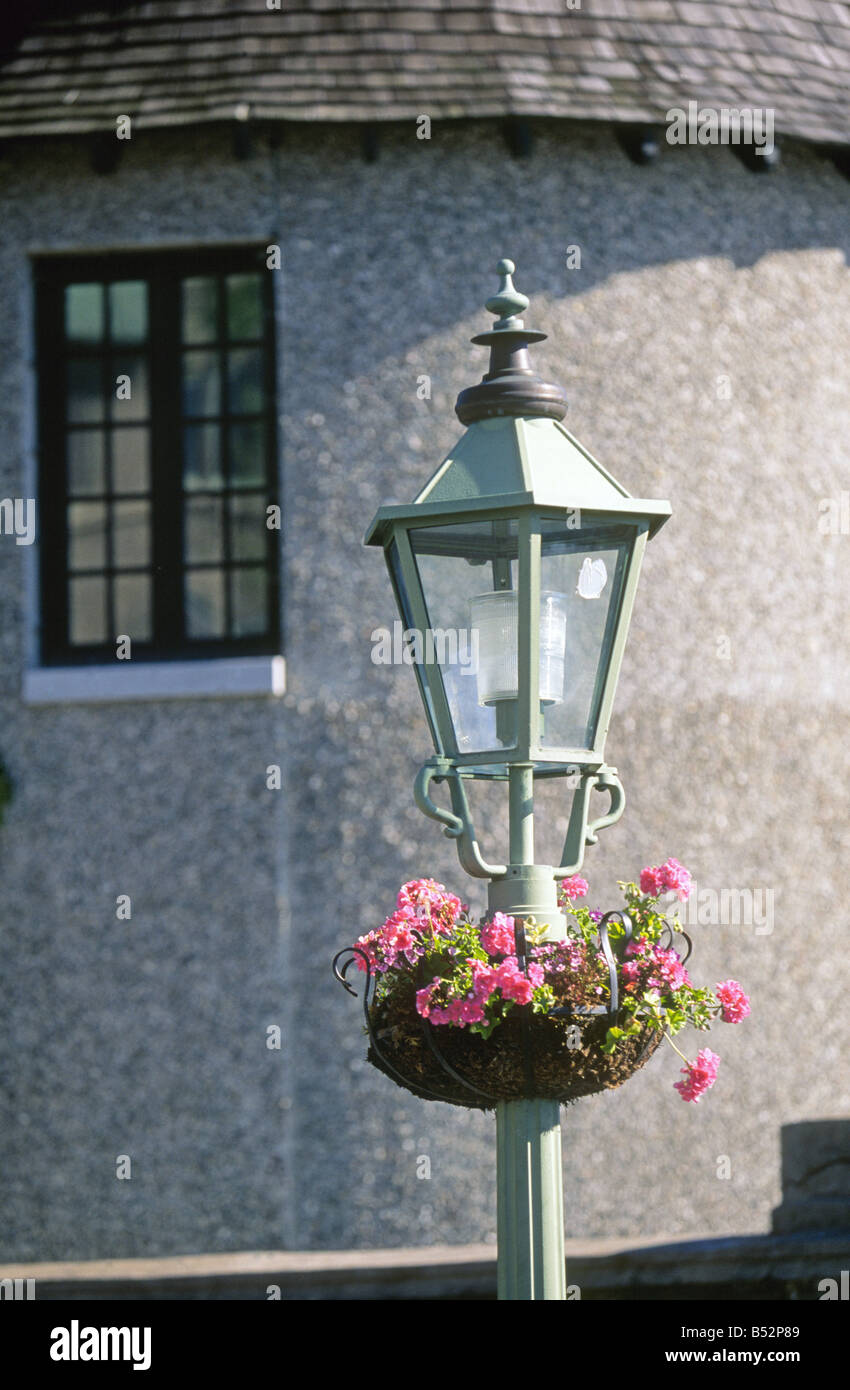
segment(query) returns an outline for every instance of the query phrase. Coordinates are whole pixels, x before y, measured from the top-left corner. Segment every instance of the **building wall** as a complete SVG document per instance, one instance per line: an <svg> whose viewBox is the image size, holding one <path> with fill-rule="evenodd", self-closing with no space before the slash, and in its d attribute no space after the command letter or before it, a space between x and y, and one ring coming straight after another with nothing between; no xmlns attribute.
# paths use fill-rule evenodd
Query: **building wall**
<svg viewBox="0 0 850 1390"><path fill-rule="evenodd" d="M49 249L181 244L267 236L284 247L279 289L286 696L34 707L21 702L21 680L32 616L32 555L0 536L0 752L17 785L0 837L4 982L0 1192L2 1257L57 1259L254 1248L380 1246L495 1239L494 1119L416 1100L366 1066L358 1007L330 978L332 953L387 915L400 881L432 874L484 909L483 885L464 880L450 843L412 807L411 780L429 750L410 670L372 665L370 632L395 616L381 558L360 543L377 504L411 497L460 434L453 399L485 371L484 354L467 340L484 326L496 259L510 254L533 305L526 319L551 334L536 354L542 372L568 387L568 426L635 495L671 497L675 513L648 553L607 749L630 798L624 819L589 850L585 868L598 906L616 906L616 881L674 854L705 890L771 890L772 921L695 926L694 976L709 984L732 975L753 993L753 1016L709 1040L724 1059L716 1089L695 1108L671 1090L681 1062L668 1047L623 1089L564 1111L566 1222L570 1236L764 1230L779 1195L779 1124L841 1113L849 1102L839 1026L847 983L844 890L848 843L847 536L819 534L819 501L848 490L847 185L823 156L793 145L776 176L753 177L725 150L672 148L650 169L630 165L605 127L545 126L531 161L510 162L491 125L440 128L420 142L412 125L387 132L377 164L362 163L356 129L306 128L237 162L226 134L204 131L133 137L112 176L92 173L84 144L55 142L7 147L0 213L0 497L21 495L32 475L30 253ZM541 798L540 845L554 854L566 825L568 791L555 785ZM505 852L493 796L482 808L484 852ZM116 894L132 895L132 922L115 920ZM283 791L266 790L265 768L283 765ZM117 1154L132 1156L132 1180L115 1178ZM266 1027L283 1027L281 1052L266 1049ZM568 247L581 247L581 269L566 269ZM417 1179L417 1157L429 1155L431 1180ZM417 398L421 375L432 378L431 400Z"/></svg>

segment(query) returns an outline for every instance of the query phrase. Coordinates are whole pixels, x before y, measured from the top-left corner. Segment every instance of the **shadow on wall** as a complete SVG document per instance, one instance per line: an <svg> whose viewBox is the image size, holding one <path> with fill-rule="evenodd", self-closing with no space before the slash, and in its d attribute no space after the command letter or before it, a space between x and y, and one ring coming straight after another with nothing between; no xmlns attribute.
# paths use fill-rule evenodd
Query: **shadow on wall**
<svg viewBox="0 0 850 1390"><path fill-rule="evenodd" d="M421 142L416 159L434 161L440 171L414 183L403 176L412 151L409 124L381 126L381 156L373 165L361 161L357 131L318 126L298 134L294 157L330 156L337 188L349 189L335 204L334 234L324 265L329 294L339 278L339 343L352 342L351 374L363 371L363 342L377 338L386 354L408 351L426 335L452 332L460 320L480 317L484 269L505 254L517 262L517 283L538 307L543 296L556 301L583 295L615 275L673 262L720 257L742 270L775 253L822 249L840 250L846 262L850 251L850 184L836 166L832 150L792 140L784 141L781 165L767 176L751 173L732 148L662 145L658 160L642 167L632 163L614 136L618 130L604 124L540 119L534 123L534 151L528 158L510 159L495 121L434 122L431 141ZM356 285L375 270L385 264L381 302L364 311ZM360 242L365 218L375 250L372 270L351 264L350 247ZM415 276L393 274L399 255L409 254L412 235L421 254ZM467 176L448 209L445 188L457 188L450 166L465 160ZM313 368L339 373L339 357L314 354ZM445 216L469 229L469 235L445 242ZM566 258L570 244L581 249L580 265L571 270ZM487 206L487 243L481 242L481 205ZM560 208L557 226L544 216L544 208ZM306 215L312 196L321 204L321 190L304 199ZM404 182L404 207L399 206L399 175ZM600 172L608 191L600 198Z"/></svg>
<svg viewBox="0 0 850 1390"><path fill-rule="evenodd" d="M5 817L6 809L13 797L14 791L14 787L10 776L1 757L0 758L0 826L2 826Z"/></svg>
<svg viewBox="0 0 850 1390"><path fill-rule="evenodd" d="M830 1119L784 1125L781 1131L783 1200L773 1213L772 1228L775 1233L804 1232L850 1233L850 1119Z"/></svg>

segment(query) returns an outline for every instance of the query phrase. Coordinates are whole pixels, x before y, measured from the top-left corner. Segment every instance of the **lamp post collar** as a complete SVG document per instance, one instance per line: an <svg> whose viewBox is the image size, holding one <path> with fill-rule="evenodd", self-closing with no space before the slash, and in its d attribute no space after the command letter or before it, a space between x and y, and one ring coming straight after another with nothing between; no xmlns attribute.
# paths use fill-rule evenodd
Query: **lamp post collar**
<svg viewBox="0 0 850 1390"><path fill-rule="evenodd" d="M496 267L501 280L498 293L485 302L487 310L498 317L492 329L473 338L472 343L491 347L489 369L480 383L461 392L455 406L458 417L465 425L484 419L501 416L562 419L567 409L566 397L560 387L543 381L530 365L528 345L545 340L547 334L525 327L520 315L529 307L529 299L515 288L512 278L516 266L510 259L502 259Z"/></svg>

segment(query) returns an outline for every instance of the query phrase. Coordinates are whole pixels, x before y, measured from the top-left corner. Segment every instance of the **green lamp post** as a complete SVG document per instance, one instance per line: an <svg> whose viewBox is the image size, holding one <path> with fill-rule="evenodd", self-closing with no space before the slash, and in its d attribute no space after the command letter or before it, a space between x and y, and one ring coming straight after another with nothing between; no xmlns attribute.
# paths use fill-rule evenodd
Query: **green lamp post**
<svg viewBox="0 0 850 1390"><path fill-rule="evenodd" d="M407 638L420 637L415 668L435 750L417 775L414 791L417 806L456 840L461 865L471 875L489 880L488 907L523 919L533 916L547 939L564 939L567 923L558 905L557 882L581 869L585 847L622 815L626 798L616 770L604 762L605 743L645 545L670 514L669 502L633 498L561 425L567 403L559 387L543 382L530 366L528 347L547 336L524 326L521 316L529 301L512 286L513 262L501 260L499 293L485 305L498 321L472 342L490 347L490 369L480 384L461 392L455 408L466 432L411 505L381 507L368 530L365 543L383 547ZM561 1155L558 1101L530 1099L501 1102L497 1108L499 1297L506 1299L565 1299ZM535 864L533 808L535 778L569 776L574 792L564 849L559 865ZM508 782L509 836L507 863L490 863L481 855L465 786L473 778ZM432 787L444 782L449 790L451 810L432 800ZM608 793L608 804L592 815L589 796L594 789Z"/></svg>

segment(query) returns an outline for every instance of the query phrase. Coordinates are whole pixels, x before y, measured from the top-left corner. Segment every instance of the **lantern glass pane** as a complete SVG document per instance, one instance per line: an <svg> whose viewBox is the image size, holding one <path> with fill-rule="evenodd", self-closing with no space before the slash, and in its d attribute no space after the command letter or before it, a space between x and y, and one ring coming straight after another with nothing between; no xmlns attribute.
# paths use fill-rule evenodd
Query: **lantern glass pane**
<svg viewBox="0 0 850 1390"><path fill-rule="evenodd" d="M394 634L387 644L389 649L377 655L373 649L373 661L404 661L406 645L403 641L403 633L415 631L415 623L409 593L404 577L397 544L394 540L386 553L388 565L401 618L401 629L397 643ZM430 683L425 677L425 669L420 662L413 664L435 747L439 751L443 751L438 731L438 726ZM388 630L384 629L379 635L388 635Z"/></svg>
<svg viewBox="0 0 850 1390"><path fill-rule="evenodd" d="M518 564L518 525L511 518L411 529L409 535L420 578L428 617L428 628L419 638L426 679L435 662L439 668L460 754L495 750L516 746L516 707L517 632L515 600Z"/></svg>
<svg viewBox="0 0 850 1390"><path fill-rule="evenodd" d="M572 529L560 520L546 519L541 523L541 589L561 594L566 618L562 669L559 681L557 669L546 690L541 680L542 748L590 749L594 746L601 702L613 647L626 573L635 537L634 527L611 525Z"/></svg>

